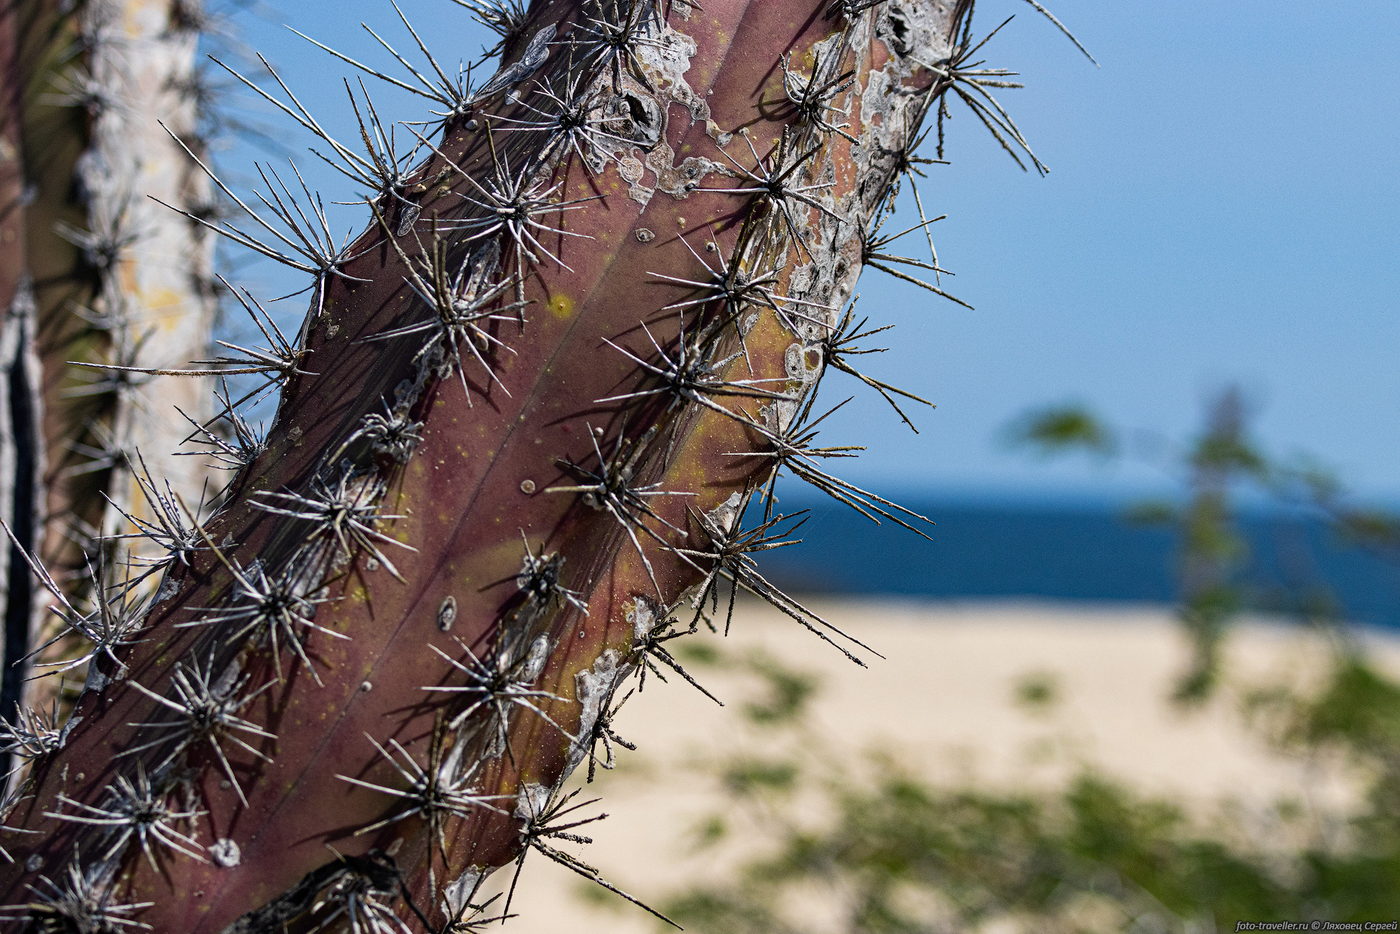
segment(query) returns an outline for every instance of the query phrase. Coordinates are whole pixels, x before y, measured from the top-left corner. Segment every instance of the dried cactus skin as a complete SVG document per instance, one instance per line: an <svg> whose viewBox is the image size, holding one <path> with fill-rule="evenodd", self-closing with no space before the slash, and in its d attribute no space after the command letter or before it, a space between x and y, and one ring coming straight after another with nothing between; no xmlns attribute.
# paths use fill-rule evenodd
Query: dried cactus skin
<svg viewBox="0 0 1400 934"><path fill-rule="evenodd" d="M373 199L375 222L322 271L304 331L306 369L289 377L267 445L233 481L223 508L200 527L187 565L173 564L140 631L79 704L65 747L38 759L7 826L41 831L0 836L17 865L0 888L0 904L21 907L75 866L153 930L200 932L321 929L448 931L463 882L515 859L548 828L530 815L585 757L621 682L643 665L646 640L715 568L703 555L744 496L769 478L823 368L820 351L860 273L863 236L940 86L928 63L946 55L955 24L950 2L894 0L874 5L707 0L704 4L534 3L493 89L446 119L433 153L398 190ZM606 128L577 151L521 127L564 90L572 100L597 94ZM839 134L793 103L784 63L852 77L828 102L848 129ZM181 732L173 698L187 700L191 684L238 699L219 741ZM148 780L172 837L148 845L113 817L118 790ZM411 810L414 775L465 774L480 802ZM447 298L481 298L473 323L438 332L432 322L451 302L424 298L438 279ZM666 385L656 370L683 350L715 366L704 382ZM707 283L717 270L744 270L765 284L727 296ZM487 690L472 680L485 670L506 684ZM351 905L379 926L354 926ZM608 28L633 35L609 46Z"/></svg>

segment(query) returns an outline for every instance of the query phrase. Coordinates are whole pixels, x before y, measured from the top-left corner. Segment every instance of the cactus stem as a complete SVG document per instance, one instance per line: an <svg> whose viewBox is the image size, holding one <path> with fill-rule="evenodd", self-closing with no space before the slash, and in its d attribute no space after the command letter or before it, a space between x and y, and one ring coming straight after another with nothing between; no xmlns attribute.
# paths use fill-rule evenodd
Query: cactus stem
<svg viewBox="0 0 1400 934"><path fill-rule="evenodd" d="M670 641L716 623L722 587L752 591L854 659L865 647L779 591L758 572L757 553L792 543L802 516L773 516L772 481L784 469L871 518L913 527L924 518L825 473L826 458L855 456L856 447L818 447L812 397L826 363L849 370L866 332L841 311L864 258L900 271L941 273L923 215L931 263L894 256L881 230L896 173L919 174L907 140L940 91L956 80L1015 148L989 92L1002 78L964 59L933 76L910 57L950 58L952 4L816 2L804 12L756 2L703 13L688 2L672 25L661 0L577 0L572 4L459 1L480 16L496 15L506 61L474 91L469 67L435 59L396 3L412 43L369 30L388 73L336 56L432 103L437 118L388 124L361 77L345 83L360 139L335 140L274 70L264 98L315 136L316 155L351 180L373 219L348 246L333 236L324 203L297 169L259 167L260 193L233 203L252 219L189 209L190 222L311 275L311 314L293 340L270 325L250 293L233 291L264 334L187 367L260 385L238 401L223 381L213 418L191 408L191 440L237 473L202 520L149 474L132 444L99 422L79 439L90 462L132 471L154 518L122 501L120 513L165 554L128 560L134 576L165 575L134 648L89 653L89 683L109 691L80 698L73 742L36 766L25 819L58 835L11 849L25 868L3 901L25 901L63 873L70 838L129 902L180 882L202 900L162 898L143 920L163 929L461 933L482 924L471 901L483 874L530 849L615 892L567 843L588 823L561 777L588 759L589 778L625 747L610 718L646 679L678 676L718 703L680 663ZM145 339L134 309L93 301L110 327L96 353L81 356L118 396L167 371L133 352ZM269 444L239 416L239 405L281 382L284 390ZM33 716L0 733L0 742L27 749L61 744L64 731ZM139 591L116 581L94 621L124 621ZM181 846L208 862L177 861L151 825L193 835ZM153 817L143 823L113 803L123 780ZM745 531L741 513L762 490L767 514ZM230 192L195 158L196 186ZM409 561L386 545L400 541L431 549ZM26 906L34 926L56 926L51 917ZM863 377L892 403L903 393Z"/></svg>
<svg viewBox="0 0 1400 934"><path fill-rule="evenodd" d="M604 128L610 125L626 124L629 119L619 114L609 112L612 102L596 94L581 94L579 89L587 74L570 67L567 72L567 83L560 93L555 90L552 75L537 81L535 94L544 99L546 106L540 107L523 98L519 104L541 119L527 119L502 115L495 118L509 125L498 128L504 132L543 132L549 135L549 143L540 154L539 161L544 162L555 158L561 150L571 152L581 165L597 171L597 158L590 158L588 153L601 153L604 158L617 158L602 143L609 142L615 146L627 144L626 138L609 132Z"/></svg>
<svg viewBox="0 0 1400 934"><path fill-rule="evenodd" d="M376 560L401 582L405 579L379 545L391 544L412 552L419 550L374 528L377 523L401 519L405 516L377 512L373 502L379 498L374 483L355 482L351 475L342 475L333 486L319 480L312 480L309 495L293 492L270 492L262 495L276 498L286 505L277 505L250 499L252 505L264 511L310 522L315 526L315 534L333 540L338 548L337 561L348 560L359 550Z"/></svg>
<svg viewBox="0 0 1400 934"><path fill-rule="evenodd" d="M811 73L805 76L790 67L790 55L786 53L779 59L782 68L784 92L795 110L798 120L815 127L822 132L836 134L853 144L858 144L858 139L845 131L849 123L833 124L827 115L849 116L846 112L830 104L830 101L853 85L855 72L850 70L831 75L835 62L839 62L839 54L823 58L819 53L814 61Z"/></svg>
<svg viewBox="0 0 1400 934"><path fill-rule="evenodd" d="M418 443L422 440L421 430L422 423L411 420L406 413L397 410L385 400L383 412L372 412L366 415L353 434L330 460L334 462L340 460L351 444L362 439L368 442L373 453L397 463L405 463Z"/></svg>
<svg viewBox="0 0 1400 934"><path fill-rule="evenodd" d="M707 241L705 248L707 252L715 252L719 268L714 267L682 237L682 241L710 275L707 281L692 280L655 272L647 273L660 279L702 290L708 293L694 299L668 304L666 309L681 309L723 300L724 312L719 319L720 324L737 321L745 307L753 305L769 308L781 316L791 313L790 309L782 307L791 305L830 310L830 305L775 294L767 287L776 284L786 267L783 263L759 272L747 272L739 262L731 262L718 252L713 241ZM824 325L825 321L796 312L797 317L812 324Z"/></svg>
<svg viewBox="0 0 1400 934"><path fill-rule="evenodd" d="M340 856L340 865L334 867L330 883L311 906L311 915L326 911L313 931L347 930L353 934L412 934L412 929L397 916L387 900L405 894L401 874L391 857L376 850L362 857Z"/></svg>
<svg viewBox="0 0 1400 934"><path fill-rule="evenodd" d="M580 484L548 487L545 492L565 493L570 492L580 493L584 502L593 508L606 512L627 534L658 594L662 592L649 558L636 533L638 528L663 547L669 548L670 544L643 520L649 518L682 535L683 531L664 519L649 506L647 498L661 496L694 496L694 491L667 491L658 489L659 483L633 487L631 457L634 452L629 450L623 434L619 433L611 459L604 456L598 438L599 430L589 426L589 436L600 465L595 472L566 460L559 462L561 466L579 476L584 482Z"/></svg>
<svg viewBox="0 0 1400 934"><path fill-rule="evenodd" d="M791 395L763 388L760 383L787 383L786 377L727 381L718 375L728 364L743 354L742 350L718 361L706 360L703 349L687 341L682 314L680 334L674 357L668 355L644 322L641 327L660 358L661 363L653 363L633 353L628 349L605 338L606 343L632 360L646 372L662 378L662 385L598 399L597 403L631 400L664 394L671 395L669 408L688 403L695 403L747 424L750 419L726 408L713 400L712 395L776 400L795 401Z"/></svg>
<svg viewBox="0 0 1400 934"><path fill-rule="evenodd" d="M767 158L760 156L749 134L740 133L754 158L754 167L747 168L721 148L720 152L738 171L742 178L752 183L751 186L735 188L696 188L697 191L751 195L765 200L781 214L790 236L810 254L791 201L799 202L840 223L847 223L846 219L808 193L832 188L830 183L807 185L794 185L789 182L795 174L822 149L822 143L812 146L793 159L790 164L783 164L788 138L785 130L784 136Z"/></svg>
<svg viewBox="0 0 1400 934"><path fill-rule="evenodd" d="M827 16L831 18L842 17L848 20L853 20L865 12L877 6L886 0L833 0L828 7Z"/></svg>
<svg viewBox="0 0 1400 934"><path fill-rule="evenodd" d="M235 642L249 635L260 636L271 652L274 669L279 680L282 676L281 649L285 642L318 684L322 683L301 640L303 629L314 630L341 640L348 640L350 636L319 625L314 620L317 605L326 602L327 597L306 593L292 576L294 572L290 567L282 574L270 577L258 560L243 569L209 539L201 527L199 532L205 543L234 578L235 599L230 605L198 608L201 618L175 624L177 628L212 625L239 624L236 633L221 634L227 642Z"/></svg>
<svg viewBox="0 0 1400 934"><path fill-rule="evenodd" d="M646 16L648 11L654 12L653 4L631 0L626 3L627 10L613 19L605 7L611 7L614 14L618 13L619 0L596 0L597 15L587 17L581 31L593 37L592 50L589 57L599 71L606 69L610 72L614 94L622 94L624 74L651 91L655 90L642 67L638 54L641 47L664 48L661 42L645 34L649 26Z"/></svg>
<svg viewBox="0 0 1400 934"><path fill-rule="evenodd" d="M477 91L470 104L489 98L526 79L544 63L548 56L548 47L557 30L557 24L549 23L536 30L526 44L526 48L518 60L509 64L504 64L491 79Z"/></svg>
<svg viewBox="0 0 1400 934"><path fill-rule="evenodd" d="M472 903L487 875L481 867L471 867L443 887L441 895L442 914L448 919L441 927L430 928L434 934L471 934L493 923L503 923L511 916L503 915L491 917L484 916L487 909L503 895L499 892L480 904Z"/></svg>
<svg viewBox="0 0 1400 934"><path fill-rule="evenodd" d="M442 241L435 240L425 259L411 263L395 241L393 246L409 271L406 281L411 291L436 313L433 318L380 332L362 339L366 341L385 340L422 333L429 336L414 356L415 360L436 354L445 355L451 359L470 405L471 398L462 357L464 348L485 371L489 379L509 395L497 376L488 352L498 349L514 352L489 329L492 321L519 321L527 302L522 299L503 304L496 301L507 289L519 285L513 278L489 285L482 282L484 271L491 264L483 260L483 251L469 252L455 271L450 269L446 246Z"/></svg>
<svg viewBox="0 0 1400 934"><path fill-rule="evenodd" d="M502 234L509 240L515 255L517 290L517 301L524 302L523 283L542 255L564 269L574 271L543 244L540 238L551 234L591 240L593 236L546 224L540 217L579 209L589 202L600 200L605 196L597 195L563 201L554 198L564 182L532 181L527 170L513 171L508 154L500 152L494 144L494 136L488 135L492 153L493 175L482 184L453 161L442 156L481 197L459 192L459 197L485 215L449 222L444 229L468 231L467 242Z"/></svg>
<svg viewBox="0 0 1400 934"><path fill-rule="evenodd" d="M519 531L526 549L521 571L516 575L516 583L528 603L537 611L552 605L555 600L562 600L584 614L588 614L588 608L579 591L567 588L560 583L559 576L564 561L563 556L557 553L546 554L542 545L539 552L533 552L523 530Z"/></svg>

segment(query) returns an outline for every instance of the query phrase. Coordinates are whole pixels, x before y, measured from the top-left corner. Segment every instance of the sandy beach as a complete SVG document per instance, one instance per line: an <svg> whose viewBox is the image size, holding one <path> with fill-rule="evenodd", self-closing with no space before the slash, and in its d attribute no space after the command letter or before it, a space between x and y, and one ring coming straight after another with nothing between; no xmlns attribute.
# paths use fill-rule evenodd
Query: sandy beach
<svg viewBox="0 0 1400 934"><path fill-rule="evenodd" d="M941 604L820 601L813 608L886 656L861 669L778 613L760 605L743 605L727 640L705 634L694 637L733 658L772 658L787 668L812 673L818 684L800 754L854 763L865 749L886 753L929 781L995 783L1008 788L1059 783L1087 763L1144 791L1181 797L1204 814L1228 801L1238 808L1265 808L1286 797L1324 808L1344 806L1354 791L1343 770L1281 754L1245 726L1238 699L1247 685L1305 684L1316 675L1327 644L1315 633L1264 619L1237 625L1228 646L1228 682L1218 700L1199 710L1181 710L1168 697L1186 662L1186 642L1168 609L1023 603ZM715 872L714 853L697 854L693 832L703 817L725 810L725 794L713 776L713 764L725 756L765 750L774 738L746 723L738 708L761 688L757 679L734 666L687 663L689 669L728 706L722 709L674 675L667 684L649 677L643 693L631 699L616 718L615 729L639 751L618 750L619 768L600 775L579 800L596 795L609 818L588 828L592 846L567 845L615 884L647 901L663 899L679 879ZM575 934L637 934L658 929L648 915L627 905L600 907L579 892L589 884L537 854L527 859L506 929L521 934L567 929ZM1373 657L1389 670L1400 670L1400 638L1368 634ZM1018 701L1018 684L1050 685L1056 701L1035 710ZM510 881L503 871L491 881L499 885Z"/></svg>

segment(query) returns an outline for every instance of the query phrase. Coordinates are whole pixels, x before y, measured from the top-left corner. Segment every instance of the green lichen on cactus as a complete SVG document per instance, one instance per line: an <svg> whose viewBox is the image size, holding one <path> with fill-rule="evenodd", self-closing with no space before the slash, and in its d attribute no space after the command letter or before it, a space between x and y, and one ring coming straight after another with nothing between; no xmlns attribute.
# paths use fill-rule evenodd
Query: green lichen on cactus
<svg viewBox="0 0 1400 934"><path fill-rule="evenodd" d="M288 92L278 106L329 145L329 157L373 190L369 229L340 248L312 201L295 202L296 181L267 176L263 230L207 219L208 226L316 277L312 303L268 439L206 437L241 466L211 517L171 514L181 530L151 604L113 604L113 635L65 733L37 755L2 840L17 866L0 889L3 916L42 929L84 923L183 931L463 931L483 876L537 851L594 880L599 874L568 851L573 829L592 820L560 785L579 764L594 764L630 678L682 670L666 644L706 619L727 628L726 585L755 592L856 659L864 648L767 583L752 554L788 540L768 485L785 470L862 512L919 530L925 519L833 477L823 463L853 450L816 444L815 385L829 364L848 371L860 331L845 308L863 264L885 254L879 233L927 113L951 85L967 48L963 6L937 0L813 2L558 0L531 5L470 3L501 36L502 67L477 86L433 61L399 82L436 102L435 123L400 125L418 138L410 153L394 153L375 109L358 101L366 151L336 143Z"/></svg>

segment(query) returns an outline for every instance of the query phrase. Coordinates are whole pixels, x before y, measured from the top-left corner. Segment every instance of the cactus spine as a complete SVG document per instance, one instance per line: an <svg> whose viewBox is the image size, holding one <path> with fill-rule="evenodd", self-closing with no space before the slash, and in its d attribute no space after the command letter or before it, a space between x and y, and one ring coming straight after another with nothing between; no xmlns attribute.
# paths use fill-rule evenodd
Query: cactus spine
<svg viewBox="0 0 1400 934"><path fill-rule="evenodd" d="M0 890L0 915L41 930L460 932L472 924L476 886L485 873L537 851L593 879L598 873L567 851L588 814L559 790L565 776L612 740L608 723L632 676L681 670L665 644L722 605L727 581L759 594L854 658L860 647L762 579L751 554L787 541L768 486L784 469L854 508L916 529L925 519L833 477L822 464L853 449L816 445L815 385L829 363L846 370L859 332L844 309L864 263L891 260L878 233L930 107L962 74L964 5L938 0L707 1L577 0L520 4L465 1L501 34L502 67L483 83L430 61L396 83L432 100L436 117L387 132L369 102L359 101L365 150L335 142L288 91L279 106L322 139L327 155L366 188L372 222L351 244L338 245L296 176L270 176L255 220L201 222L313 276L311 311L282 368L282 401L268 437L205 435L238 468L213 515L168 514L180 527L149 601L121 591L102 603L113 634L59 744L38 749L1 841L16 863Z"/></svg>

